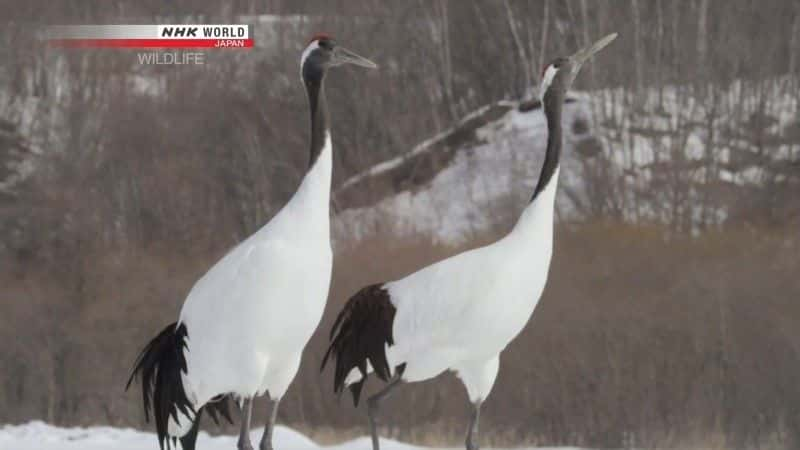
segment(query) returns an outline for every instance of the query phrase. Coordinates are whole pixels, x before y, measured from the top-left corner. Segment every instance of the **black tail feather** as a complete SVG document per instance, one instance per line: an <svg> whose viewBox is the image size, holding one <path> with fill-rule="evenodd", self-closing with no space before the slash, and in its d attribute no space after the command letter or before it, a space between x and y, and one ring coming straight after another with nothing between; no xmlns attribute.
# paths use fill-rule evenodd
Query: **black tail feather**
<svg viewBox="0 0 800 450"><path fill-rule="evenodd" d="M214 399L202 407L198 409L191 428L187 434L177 439L181 444L182 450L195 450L200 423L203 412L207 411L216 425L220 425L219 415L223 417L231 424L233 424L230 414L228 401L231 397L227 395L223 395ZM171 436L173 447L176 443L176 439Z"/></svg>
<svg viewBox="0 0 800 450"><path fill-rule="evenodd" d="M233 424L230 414L228 401L230 397L227 394L214 399L202 407L198 409L191 428L187 434L179 438L182 450L195 450L196 442L202 415L204 411L208 412L215 424L219 425L220 423L218 414L225 418L229 423ZM175 444L175 438L172 438L173 447Z"/></svg>
<svg viewBox="0 0 800 450"><path fill-rule="evenodd" d="M182 376L187 370L184 352L186 345L187 330L184 324L171 323L148 344L137 358L133 370L126 386L126 391L137 376L141 379L142 395L146 421L149 422L151 410L155 419L157 433L161 449L170 449L175 441L168 436L168 423L171 416L176 422L189 418L199 418L199 414L189 400L183 387ZM178 416L179 411L183 416Z"/></svg>
<svg viewBox="0 0 800 450"><path fill-rule="evenodd" d="M349 387L351 394L353 399L354 405L358 405L362 389L366 379L363 379L353 383Z"/></svg>
<svg viewBox="0 0 800 450"><path fill-rule="evenodd" d="M356 367L362 375L361 381L351 384L349 388L353 397L354 405L358 405L362 387L367 375L367 360L372 367L376 375L384 381L388 381L392 375L386 355L386 346L394 345L392 329L396 309L391 302L389 292L381 285L372 285L362 289L350 298L338 316L331 330L329 347L324 355L320 370L324 369L330 356L335 360L334 390L337 394L342 392L347 375Z"/></svg>
<svg viewBox="0 0 800 450"><path fill-rule="evenodd" d="M230 395L222 395L216 397L204 405L203 409L207 410L215 424L220 425L219 416L227 420L228 423L233 424L233 421L231 417L229 403Z"/></svg>

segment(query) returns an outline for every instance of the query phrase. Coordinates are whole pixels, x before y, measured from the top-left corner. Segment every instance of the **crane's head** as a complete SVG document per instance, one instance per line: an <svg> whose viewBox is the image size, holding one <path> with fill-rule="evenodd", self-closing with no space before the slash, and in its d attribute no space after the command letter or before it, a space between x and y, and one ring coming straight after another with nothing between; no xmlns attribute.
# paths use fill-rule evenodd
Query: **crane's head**
<svg viewBox="0 0 800 450"><path fill-rule="evenodd" d="M604 37L593 44L586 47L580 50L571 56L567 57L559 57L543 68L540 92L541 99L543 99L550 94L556 93L565 94L572 84L580 69L585 62L590 59L593 55L606 46L617 37L617 33L613 33Z"/></svg>
<svg viewBox="0 0 800 450"><path fill-rule="evenodd" d="M351 64L362 67L373 69L378 67L375 63L343 47L339 46L333 38L325 34L318 34L312 37L302 54L300 63L301 65L301 77L306 81L320 81L328 68L346 64Z"/></svg>

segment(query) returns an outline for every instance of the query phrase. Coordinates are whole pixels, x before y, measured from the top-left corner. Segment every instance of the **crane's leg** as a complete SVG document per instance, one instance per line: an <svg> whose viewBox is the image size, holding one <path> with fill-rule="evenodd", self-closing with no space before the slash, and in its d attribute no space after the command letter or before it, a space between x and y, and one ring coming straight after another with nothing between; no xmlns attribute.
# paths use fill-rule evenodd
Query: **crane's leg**
<svg viewBox="0 0 800 450"><path fill-rule="evenodd" d="M391 392L401 381L401 376L395 376L395 378L386 386L380 391L367 399L367 404L369 423L373 450L379 450L379 440L377 430L377 418L380 402L389 396Z"/></svg>
<svg viewBox="0 0 800 450"><path fill-rule="evenodd" d="M269 417L264 429L264 432L260 444L260 450L273 450L272 440L274 428L276 422L279 403L280 399L272 399L267 395L270 405Z"/></svg>
<svg viewBox="0 0 800 450"><path fill-rule="evenodd" d="M466 450L479 450L478 437L481 402L480 400L479 400L473 404L473 410L471 416L469 427L467 431L465 446L466 446Z"/></svg>
<svg viewBox="0 0 800 450"><path fill-rule="evenodd" d="M252 398L245 398L241 408L241 427L237 447L238 450L253 450L249 435L252 412Z"/></svg>
<svg viewBox="0 0 800 450"><path fill-rule="evenodd" d="M483 401L490 393L497 375L499 367L499 354L487 361L477 361L463 362L455 368L458 375L464 385L473 408L471 416L469 428L467 432L465 446L467 450L475 450L479 449L478 434L479 429L480 409Z"/></svg>

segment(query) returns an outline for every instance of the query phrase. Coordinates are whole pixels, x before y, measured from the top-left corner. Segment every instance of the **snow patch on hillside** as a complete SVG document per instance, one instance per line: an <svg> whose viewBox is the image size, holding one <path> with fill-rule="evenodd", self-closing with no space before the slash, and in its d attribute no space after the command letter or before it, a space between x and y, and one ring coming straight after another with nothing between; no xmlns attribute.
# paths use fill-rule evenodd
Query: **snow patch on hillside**
<svg viewBox="0 0 800 450"><path fill-rule="evenodd" d="M344 210L333 221L333 235L350 242L383 232L401 236L430 235L436 243L455 244L470 240L475 235L494 227L511 225L532 194L545 153L547 130L546 120L540 108L523 110L516 103L502 117L487 123L474 130L478 142L460 149L450 164L439 172L427 185L415 190L404 190L371 206ZM574 156L576 144L591 138L591 116L585 96L576 94L563 110L565 148L563 153L560 186L567 185L571 191L580 191L582 180L578 177L580 161ZM438 149L434 144L461 130L458 126L422 143L408 154L379 164L345 182L345 188L367 177L377 176L402 164L411 156ZM575 205L567 195L559 198L560 214L570 214ZM484 111L485 107L469 115L467 119Z"/></svg>
<svg viewBox="0 0 800 450"><path fill-rule="evenodd" d="M718 225L734 215L744 196L763 188L770 175L764 168L794 167L800 159L800 97L788 87L793 80L781 79L755 83L737 81L723 88L710 86L708 92L685 86L667 86L660 90L651 88L633 98L625 88L607 89L570 95L575 100L563 109L564 147L555 212L558 220L579 219L594 212L592 206L612 201L615 215L631 222L674 223L676 209L672 207L676 190L687 199L685 212L691 228ZM510 108L503 116L470 129L469 117L482 114L492 104L476 110L452 128L419 144L412 151L374 166L348 179L339 190L361 183L356 189L369 193L370 185L364 180L385 178L394 183L397 192L340 212L333 223L333 236L338 245L378 235L429 237L435 242L457 246L491 230L510 229L531 196L544 157L547 134L545 117L541 109ZM463 144L431 180L408 187L397 185L396 178L413 176L421 154L435 160L437 151L452 151L440 142L473 130L478 139ZM789 177L772 168L775 182L783 182Z"/></svg>

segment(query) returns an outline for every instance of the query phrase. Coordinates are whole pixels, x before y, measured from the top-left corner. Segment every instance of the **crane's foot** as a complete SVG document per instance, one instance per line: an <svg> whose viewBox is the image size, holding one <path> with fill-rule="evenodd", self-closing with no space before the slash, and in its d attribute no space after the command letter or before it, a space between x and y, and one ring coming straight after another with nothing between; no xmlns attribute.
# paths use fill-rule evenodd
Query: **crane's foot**
<svg viewBox="0 0 800 450"><path fill-rule="evenodd" d="M259 450L274 450L273 448L271 432L268 436L264 436L261 441L259 446Z"/></svg>
<svg viewBox="0 0 800 450"><path fill-rule="evenodd" d="M249 440L244 441L240 439L237 443L237 450L254 450L253 446Z"/></svg>
<svg viewBox="0 0 800 450"><path fill-rule="evenodd" d="M274 428L276 422L280 398L270 398L271 407L269 418L265 426L261 441L259 446L259 450L273 450L273 443L272 445ZM270 397L268 393L267 397Z"/></svg>
<svg viewBox="0 0 800 450"><path fill-rule="evenodd" d="M379 402L377 398L372 397L367 400L368 417L370 432L372 444L372 450L380 450L379 438L377 430L377 417L379 409Z"/></svg>
<svg viewBox="0 0 800 450"><path fill-rule="evenodd" d="M479 424L481 401L479 400L473 404L473 409L468 430L467 430L465 446L466 450L479 450L478 436L479 434Z"/></svg>
<svg viewBox="0 0 800 450"><path fill-rule="evenodd" d="M237 444L237 450L254 450L250 438L250 425L252 413L252 407L253 403L252 398L248 398L243 401L241 408L242 412L241 427Z"/></svg>
<svg viewBox="0 0 800 450"><path fill-rule="evenodd" d="M372 450L379 450L380 448L377 426L377 420L379 413L379 406L381 401L389 396L394 388L401 382L401 378L402 370L400 370L388 384L380 391L367 399L367 409L369 421L370 431L372 442Z"/></svg>

